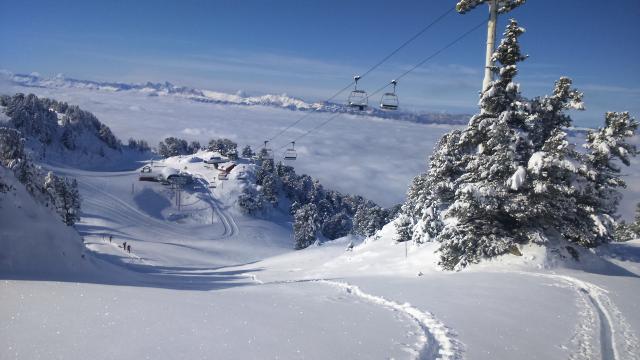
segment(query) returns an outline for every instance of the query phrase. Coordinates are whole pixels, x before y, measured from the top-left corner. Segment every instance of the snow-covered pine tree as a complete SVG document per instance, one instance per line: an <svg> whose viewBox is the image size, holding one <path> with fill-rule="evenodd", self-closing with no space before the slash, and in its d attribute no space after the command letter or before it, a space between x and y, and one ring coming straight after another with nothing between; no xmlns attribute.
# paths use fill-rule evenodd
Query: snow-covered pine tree
<svg viewBox="0 0 640 360"><path fill-rule="evenodd" d="M41 185L40 183L41 177L39 170L27 158L24 146L25 139L22 137L22 133L16 129L4 127L0 127L0 164L12 170L20 182L23 183L30 194L36 197L40 191Z"/></svg>
<svg viewBox="0 0 640 360"><path fill-rule="evenodd" d="M275 208L278 204L278 182L275 176L271 173L266 172L264 176L261 181L261 192L265 200L269 202Z"/></svg>
<svg viewBox="0 0 640 360"><path fill-rule="evenodd" d="M456 148L462 151L461 161L455 167L465 170L454 180L455 190L451 205L441 214L445 224L437 238L440 242L441 266L447 269L456 269L478 261L482 258L504 254L511 250L516 243L527 240L520 231L517 215L527 208L527 197L523 196L521 188L526 175L522 153L527 144L522 131L526 117L525 100L521 97L518 85L512 81L517 73L517 63L525 59L520 50L518 38L525 31L512 19L504 32L504 38L494 54L494 60L500 63L499 76L482 95L480 102L481 112L470 120L469 126L462 133Z"/></svg>
<svg viewBox="0 0 640 360"><path fill-rule="evenodd" d="M193 154L197 153L200 149L201 146L199 142L194 140L193 142L192 140L187 149L188 153Z"/></svg>
<svg viewBox="0 0 640 360"><path fill-rule="evenodd" d="M271 159L265 159L262 163L262 165L258 170L256 173L256 184L259 185L263 185L264 182L266 178L273 175L275 168L274 161Z"/></svg>
<svg viewBox="0 0 640 360"><path fill-rule="evenodd" d="M66 202L65 224L69 226L74 224L81 219L80 218L81 199L78 187L77 179L73 179L70 181L66 181L67 192L68 198Z"/></svg>
<svg viewBox="0 0 640 360"><path fill-rule="evenodd" d="M570 240L586 247L594 247L612 241L615 222L615 216L621 196L619 189L627 186L621 176L618 161L627 166L630 166L630 158L638 153L636 147L628 142L638 128L638 123L626 112L608 112L605 116L605 126L597 131L588 133L585 147L588 151L585 162L584 175L586 179L586 183L578 199L577 205L579 216L587 221L588 228L581 232L577 237L573 236Z"/></svg>
<svg viewBox="0 0 640 360"><path fill-rule="evenodd" d="M12 119L8 122L11 126L21 131L23 135L33 137L45 144L50 144L57 131L57 118L55 113L51 111L33 94L26 95L19 93L9 99L4 113Z"/></svg>
<svg viewBox="0 0 640 360"><path fill-rule="evenodd" d="M304 205L297 210L294 215L294 226L293 224L295 247L297 249L303 249L311 245L315 242L319 228L317 208L312 202Z"/></svg>
<svg viewBox="0 0 640 360"><path fill-rule="evenodd" d="M52 204L64 223L69 226L73 225L79 219L80 201L80 197L77 186L76 180L71 181L59 177L50 172L49 172L44 180L43 188L49 195L51 203Z"/></svg>
<svg viewBox="0 0 640 360"><path fill-rule="evenodd" d="M241 155L246 158L250 158L254 156L255 154L252 149L249 145L246 145L243 149Z"/></svg>
<svg viewBox="0 0 640 360"><path fill-rule="evenodd" d="M322 235L331 240L339 238L348 235L351 229L352 225L351 219L345 212L341 212L333 215L322 224Z"/></svg>
<svg viewBox="0 0 640 360"><path fill-rule="evenodd" d="M24 146L24 140L20 131L12 128L4 127L0 127L0 163L8 168L11 162L25 157Z"/></svg>
<svg viewBox="0 0 640 360"><path fill-rule="evenodd" d="M636 207L636 209L634 221L631 225L630 223L631 229L634 233L636 237L640 237L640 203L638 203Z"/></svg>
<svg viewBox="0 0 640 360"><path fill-rule="evenodd" d="M613 235L613 241L618 242L624 242L636 239L636 235L633 230L633 224L628 224L623 220L615 224Z"/></svg>
<svg viewBox="0 0 640 360"><path fill-rule="evenodd" d="M261 211L264 207L266 201L261 193L257 191L252 187L245 187L241 193L238 198L238 205L242 211L246 214L250 215L254 215Z"/></svg>
<svg viewBox="0 0 640 360"><path fill-rule="evenodd" d="M527 242L544 242L553 237L590 247L612 240L613 219L619 198L617 189L624 185L619 175L618 160L627 165L638 151L626 141L635 131L638 125L627 113L607 113L605 127L587 137L588 154L580 154L567 140L565 128L571 125L571 119L565 112L570 109L582 109L582 94L571 87L571 79L563 78L556 82L553 95L529 100L520 96L519 87L513 80L517 73L517 63L525 59L519 50L518 37L525 31L512 20L504 33L504 38L492 57L500 65L495 69L500 75L481 96L479 115L474 116L465 130L448 134L440 141L431 159L429 172L414 179L400 217L396 222L399 240L440 241L441 265L447 269L460 268L484 258L515 250L514 245Z"/></svg>
<svg viewBox="0 0 640 360"><path fill-rule="evenodd" d="M103 124L100 124L98 133L98 137L104 142L108 145L107 146L113 149L119 149L121 145L120 142L111 131L110 128Z"/></svg>
<svg viewBox="0 0 640 360"><path fill-rule="evenodd" d="M75 137L73 131L70 126L64 126L60 141L64 147L70 150L74 150L76 148Z"/></svg>
<svg viewBox="0 0 640 360"><path fill-rule="evenodd" d="M422 243L433 240L441 231L444 225L440 216L442 211L452 203L454 194L454 179L458 178L462 172L460 165L462 155L459 146L461 133L458 129L444 135L438 142L430 159L429 169L427 173L416 176L409 188L407 195L407 201L403 204L401 212L402 219L396 225L399 234L398 241L412 240L418 243Z"/></svg>
<svg viewBox="0 0 640 360"><path fill-rule="evenodd" d="M570 109L583 110L582 93L571 88L572 82L569 78L562 77L555 84L553 95L534 99L529 102L528 115L524 124L528 141L528 149L523 147L519 149L521 158L527 158L526 167L527 180L522 191L527 197L527 206L509 209L518 218L522 231L526 231L528 240L539 243L547 241L549 229L554 229L554 236L566 234L574 230L574 225L584 221L576 215L576 197L578 193L575 187L578 167L582 157L575 149L574 145L569 143L564 129L571 125L571 119L565 112Z"/></svg>

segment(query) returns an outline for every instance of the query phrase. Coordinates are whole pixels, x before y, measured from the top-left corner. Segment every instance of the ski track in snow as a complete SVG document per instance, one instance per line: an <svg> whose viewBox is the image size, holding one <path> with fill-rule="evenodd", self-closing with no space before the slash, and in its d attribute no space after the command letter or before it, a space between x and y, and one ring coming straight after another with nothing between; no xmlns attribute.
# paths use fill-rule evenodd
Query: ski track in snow
<svg viewBox="0 0 640 360"><path fill-rule="evenodd" d="M209 197L209 202L213 210L214 210L221 221L225 229L225 231L222 237L230 237L235 235L239 233L239 229L232 216L223 211L209 188L209 183L204 176L198 173L193 173L201 182L205 189Z"/></svg>
<svg viewBox="0 0 640 360"><path fill-rule="evenodd" d="M188 237L190 234L190 230L177 228L152 217L129 204L88 181L81 178L85 176L84 174L73 174L80 184L90 188L95 192L107 198L118 206L108 206L106 202L96 202L105 212L109 212L117 218L122 217L130 221L132 215L137 219L142 220L149 225L147 228L161 235L165 235L170 233L177 237ZM224 229L224 233L216 237L216 239L228 238L238 233L238 228L233 218L222 210L211 192L207 189L207 194L209 198L208 202L212 209L220 219ZM113 176L120 176L129 175L132 173L124 173ZM134 213L127 215L122 210Z"/></svg>
<svg viewBox="0 0 640 360"><path fill-rule="evenodd" d="M578 292L578 301L582 318L576 327L576 332L571 341L577 348L577 352L570 355L569 360L580 360L595 359L599 353L602 360L627 360L640 359L640 344L636 335L619 310L607 295L608 291L594 284L565 275L518 272L527 275L559 280L566 286ZM599 348L594 348L593 344L595 331L599 332L598 336Z"/></svg>
<svg viewBox="0 0 640 360"><path fill-rule="evenodd" d="M418 327L422 330L423 334L419 336L415 344L414 348L408 349L415 359L424 360L458 360L464 358L464 344L458 340L456 332L440 321L431 313L422 311L408 303L400 303L375 295L367 293L362 290L357 286L344 282L334 280L322 279L313 279L291 280L267 282L260 280L257 276L252 274L250 278L259 285L280 284L290 284L311 282L324 284L344 290L349 294L360 298L371 303L383 306L393 311L401 313L416 323Z"/></svg>

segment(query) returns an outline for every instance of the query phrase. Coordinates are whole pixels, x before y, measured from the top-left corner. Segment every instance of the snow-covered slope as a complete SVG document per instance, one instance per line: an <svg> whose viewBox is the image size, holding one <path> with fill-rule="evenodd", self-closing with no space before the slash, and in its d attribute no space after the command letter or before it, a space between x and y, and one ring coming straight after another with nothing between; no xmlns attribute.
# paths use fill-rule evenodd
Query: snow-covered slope
<svg viewBox="0 0 640 360"><path fill-rule="evenodd" d="M434 246L405 247L390 240L391 225L361 245L357 239L344 238L300 251L291 251L290 224L243 216L233 204L245 180L237 176L245 164L236 167L227 181L215 181L217 171L187 157L175 157L152 165L178 168L196 175L199 181L183 190L183 207L175 206L175 192L159 183L137 181L137 172L97 172L58 167L53 171L77 178L85 201L79 229L89 247L85 257L117 265L88 280L74 283L49 281L21 281L0 271L0 346L2 357L33 358L39 357L76 359L197 358L244 359L248 358L451 359L638 359L640 318L636 300L639 289L637 244L628 243L607 255L608 267L588 267L578 270L567 267L544 268L544 259L527 250L524 257L506 256L490 264L455 273L443 273L435 267ZM130 254L118 246L125 241L133 247ZM352 251L346 251L349 241L357 242ZM32 257L36 249L21 256Z"/></svg>
<svg viewBox="0 0 640 360"><path fill-rule="evenodd" d="M0 273L4 277L24 277L53 278L63 275L81 276L84 272L95 276L95 268L93 262L85 254L83 240L73 227L64 226L57 214L34 200L24 187L7 168L0 166L0 179L12 188L6 193L0 193Z"/></svg>

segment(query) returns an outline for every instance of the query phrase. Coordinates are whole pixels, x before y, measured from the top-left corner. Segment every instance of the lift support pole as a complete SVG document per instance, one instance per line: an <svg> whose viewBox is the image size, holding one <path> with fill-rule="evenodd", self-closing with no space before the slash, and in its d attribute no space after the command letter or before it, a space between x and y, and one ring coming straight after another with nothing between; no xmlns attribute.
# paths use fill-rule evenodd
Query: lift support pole
<svg viewBox="0 0 640 360"><path fill-rule="evenodd" d="M485 70L483 84L482 88L482 92L484 92L489 88L490 83L493 79L493 70L494 62L492 61L492 57L495 50L496 28L497 19L498 15L498 11L497 0L490 0L488 6L489 4L489 9L490 15L488 23L487 35L486 50L486 57Z"/></svg>

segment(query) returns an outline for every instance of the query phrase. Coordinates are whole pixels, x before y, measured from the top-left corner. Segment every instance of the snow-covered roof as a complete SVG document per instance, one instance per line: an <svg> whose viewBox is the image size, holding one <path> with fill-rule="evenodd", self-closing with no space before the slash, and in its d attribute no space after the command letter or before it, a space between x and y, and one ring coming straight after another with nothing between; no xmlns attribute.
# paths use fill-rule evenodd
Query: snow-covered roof
<svg viewBox="0 0 640 360"><path fill-rule="evenodd" d="M166 167L164 168L163 168L161 173L163 177L163 178L167 179L171 176L174 175L178 175L180 174L179 170L176 169L171 167Z"/></svg>

